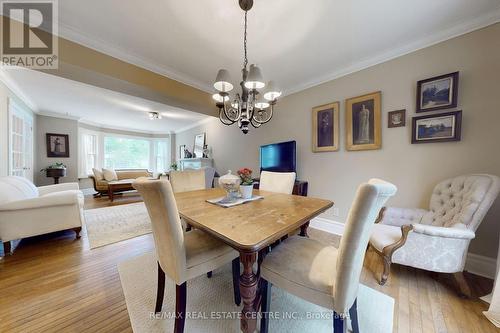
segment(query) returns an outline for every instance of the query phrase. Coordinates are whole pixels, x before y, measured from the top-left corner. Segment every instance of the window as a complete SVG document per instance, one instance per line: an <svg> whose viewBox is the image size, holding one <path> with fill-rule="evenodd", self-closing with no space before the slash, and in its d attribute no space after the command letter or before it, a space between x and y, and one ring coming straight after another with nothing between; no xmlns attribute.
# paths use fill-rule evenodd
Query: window
<svg viewBox="0 0 500 333"><path fill-rule="evenodd" d="M106 136L104 139L104 168L123 169L139 168L142 169L150 169L150 140L137 138L130 138Z"/></svg>
<svg viewBox="0 0 500 333"><path fill-rule="evenodd" d="M83 166L84 170L84 174L92 174L92 168L97 168L97 135L93 134L82 134L83 146L83 157L82 155L84 165Z"/></svg>
<svg viewBox="0 0 500 333"><path fill-rule="evenodd" d="M156 171L159 172L163 172L168 170L169 169L170 159L168 155L168 142L166 141L157 141L156 144Z"/></svg>

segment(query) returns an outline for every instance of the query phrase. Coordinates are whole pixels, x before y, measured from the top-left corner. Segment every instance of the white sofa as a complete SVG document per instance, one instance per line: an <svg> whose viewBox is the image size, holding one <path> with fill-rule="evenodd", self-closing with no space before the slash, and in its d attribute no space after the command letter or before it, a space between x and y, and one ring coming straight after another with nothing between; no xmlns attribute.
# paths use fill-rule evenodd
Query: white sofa
<svg viewBox="0 0 500 333"><path fill-rule="evenodd" d="M462 292L466 295L470 293L462 275L470 241L475 237L475 232L498 195L500 188L499 178L493 175L481 174L471 174L457 177L443 181L435 186L430 201L429 210L421 209L410 209L389 207L382 210L371 235L370 244L384 259L384 270L380 284L384 284L388 277L391 263L395 263L435 272L446 273L454 273Z"/></svg>
<svg viewBox="0 0 500 333"><path fill-rule="evenodd" d="M10 253L10 241L67 229L73 229L76 233L78 239L84 219L83 212L84 197L79 188L78 183L67 183L38 187L25 178L13 176L0 177L0 239L4 244L4 253Z"/></svg>

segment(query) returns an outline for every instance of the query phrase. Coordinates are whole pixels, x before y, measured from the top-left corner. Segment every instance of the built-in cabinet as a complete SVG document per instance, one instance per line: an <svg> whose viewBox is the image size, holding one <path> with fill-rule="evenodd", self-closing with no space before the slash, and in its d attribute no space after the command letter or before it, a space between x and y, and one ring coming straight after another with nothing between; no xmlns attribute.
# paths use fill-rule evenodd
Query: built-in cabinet
<svg viewBox="0 0 500 333"><path fill-rule="evenodd" d="M209 158L188 158L186 159L180 159L179 162L179 166L180 170L193 169L199 169L203 167L213 167L213 159Z"/></svg>

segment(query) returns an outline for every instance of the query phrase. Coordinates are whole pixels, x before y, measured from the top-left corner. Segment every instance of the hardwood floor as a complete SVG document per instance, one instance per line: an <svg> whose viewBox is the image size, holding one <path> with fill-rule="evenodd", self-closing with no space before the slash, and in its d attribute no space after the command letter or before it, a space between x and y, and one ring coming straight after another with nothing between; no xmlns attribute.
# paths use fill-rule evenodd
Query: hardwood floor
<svg viewBox="0 0 500 333"><path fill-rule="evenodd" d="M148 235L90 250L84 232L81 240L75 240L73 231L69 231L26 239L15 245L15 253L0 260L0 332L131 332L131 327L117 270L117 263L152 250L153 246L152 236ZM387 294L395 299L394 332L500 332L481 314L488 306L477 298L465 299L458 297L452 278L402 266L395 265L385 286L379 286L377 282L382 269L382 261L373 251L367 251L362 277L362 282L370 287ZM467 279L475 296L487 294L492 289L492 281L467 273ZM86 197L85 209L109 206L109 199ZM116 198L112 206L140 201L139 197L132 194L125 194ZM310 236L326 242L336 241L330 235L310 228Z"/></svg>

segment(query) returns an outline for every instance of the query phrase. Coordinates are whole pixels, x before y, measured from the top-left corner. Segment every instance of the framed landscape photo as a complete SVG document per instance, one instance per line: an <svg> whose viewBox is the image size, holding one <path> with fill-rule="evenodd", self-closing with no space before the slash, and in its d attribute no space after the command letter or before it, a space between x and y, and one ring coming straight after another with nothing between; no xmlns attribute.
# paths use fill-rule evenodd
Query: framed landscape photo
<svg viewBox="0 0 500 333"><path fill-rule="evenodd" d="M398 110L394 111L388 113L388 128L403 127L406 125L406 111L407 110L403 109L402 110Z"/></svg>
<svg viewBox="0 0 500 333"><path fill-rule="evenodd" d="M193 152L195 158L199 158L203 157L203 151L205 143L205 133L200 133L202 134L197 134L195 137Z"/></svg>
<svg viewBox="0 0 500 333"><path fill-rule="evenodd" d="M461 129L462 111L456 111L452 112L444 113L439 114L413 117L412 122L412 144L423 143L439 142L460 141L461 137Z"/></svg>
<svg viewBox="0 0 500 333"><path fill-rule="evenodd" d="M313 152L326 152L337 151L339 148L339 102L336 102L312 108L312 148Z"/></svg>
<svg viewBox="0 0 500 333"><path fill-rule="evenodd" d="M47 157L65 157L65 158L69 157L69 135L65 134L46 133Z"/></svg>
<svg viewBox="0 0 500 333"><path fill-rule="evenodd" d="M351 98L346 100L346 149L352 151L381 149L381 91Z"/></svg>
<svg viewBox="0 0 500 333"><path fill-rule="evenodd" d="M455 72L423 80L417 82L417 99L416 112L425 112L449 108L453 108L457 106L458 92L459 72Z"/></svg>

